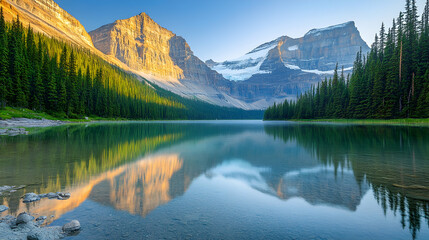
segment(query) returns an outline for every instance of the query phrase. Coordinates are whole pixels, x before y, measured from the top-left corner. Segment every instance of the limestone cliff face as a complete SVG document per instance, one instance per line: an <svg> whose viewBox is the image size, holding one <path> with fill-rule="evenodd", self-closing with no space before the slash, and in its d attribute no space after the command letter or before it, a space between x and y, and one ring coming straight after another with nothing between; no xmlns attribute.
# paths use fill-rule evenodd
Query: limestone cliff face
<svg viewBox="0 0 429 240"><path fill-rule="evenodd" d="M209 85L216 88L228 86L228 81L215 71L211 70L206 64L193 54L189 46L183 38L179 36L173 36L170 41L170 56L175 64L181 69L182 69L184 74L183 79L196 81L200 83L200 84Z"/></svg>
<svg viewBox="0 0 429 240"><path fill-rule="evenodd" d="M52 0L0 0L0 5L3 9L6 21L10 21L18 15L24 26L28 26L29 23L33 29L38 32L41 32L47 35L69 41L81 46L93 48L93 46L91 38L79 21L61 8Z"/></svg>
<svg viewBox="0 0 429 240"><path fill-rule="evenodd" d="M170 56L170 39L175 36L172 32L160 26L146 14L143 13L134 17L128 19L115 21L114 23L103 26L89 33L94 43L95 47L104 53L115 57L132 69L143 72L162 77L169 77L178 79L183 77L183 70L176 66Z"/></svg>
<svg viewBox="0 0 429 240"><path fill-rule="evenodd" d="M345 68L352 67L358 51L362 48L362 52L368 52L369 48L361 37L359 32L355 25L353 21L341 24L321 29L314 29L309 31L304 37L297 39L283 37L281 44L278 49L284 62L300 67L301 69L327 71L334 69L337 62L338 64L345 67Z"/></svg>
<svg viewBox="0 0 429 240"><path fill-rule="evenodd" d="M108 55L113 56L134 70L162 78L166 80L172 79L183 80L194 80L202 84L215 83L223 79L220 75L206 66L206 64L194 56L189 46L183 38L160 26L145 13L127 19L114 21L114 23L103 26L89 33L93 41L96 48Z"/></svg>

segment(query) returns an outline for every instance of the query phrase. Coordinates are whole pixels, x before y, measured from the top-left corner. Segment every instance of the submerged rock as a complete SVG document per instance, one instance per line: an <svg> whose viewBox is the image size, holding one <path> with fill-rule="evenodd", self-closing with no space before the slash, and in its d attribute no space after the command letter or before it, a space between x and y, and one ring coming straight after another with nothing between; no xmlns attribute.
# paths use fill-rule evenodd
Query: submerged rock
<svg viewBox="0 0 429 240"><path fill-rule="evenodd" d="M0 194L3 192L12 190L14 187L15 186L10 186L4 185L6 186L0 186Z"/></svg>
<svg viewBox="0 0 429 240"><path fill-rule="evenodd" d="M80 222L77 220L73 220L70 222L65 224L62 228L64 232L69 233L77 231L79 231L81 227Z"/></svg>
<svg viewBox="0 0 429 240"><path fill-rule="evenodd" d="M66 193L58 192L58 194L57 192L58 196L64 198L62 199L66 198L70 198L71 194L70 193Z"/></svg>
<svg viewBox="0 0 429 240"><path fill-rule="evenodd" d="M0 239L19 239L42 240L54 240L63 238L71 235L75 235L79 233L78 231L80 228L80 223L76 220L70 221L72 222L66 224L62 227L58 226L50 227L40 227L39 223L31 222L35 218L26 212L22 213L16 218L10 215L0 218ZM37 221L46 219L46 216L42 216L36 219L39 220Z"/></svg>
<svg viewBox="0 0 429 240"><path fill-rule="evenodd" d="M36 221L43 221L47 219L47 216L41 216L37 218Z"/></svg>
<svg viewBox="0 0 429 240"><path fill-rule="evenodd" d="M0 213L5 211L9 209L8 207L4 205L0 205Z"/></svg>
<svg viewBox="0 0 429 240"><path fill-rule="evenodd" d="M45 221L47 218L46 216L41 216L36 219L36 223L38 226L43 225Z"/></svg>
<svg viewBox="0 0 429 240"><path fill-rule="evenodd" d="M58 197L59 196L55 193L51 192L47 194L47 196L49 199L53 199Z"/></svg>
<svg viewBox="0 0 429 240"><path fill-rule="evenodd" d="M0 219L0 223L5 223L9 225L9 226L11 225L15 225L16 219L16 218L10 215L6 215L5 217L1 218Z"/></svg>
<svg viewBox="0 0 429 240"><path fill-rule="evenodd" d="M69 199L71 195L70 193L65 193L59 192L55 193L51 192L50 193L40 194L39 195L34 193L28 193L23 196L23 202L26 203L38 201L43 198L56 199L61 200L65 200Z"/></svg>
<svg viewBox="0 0 429 240"><path fill-rule="evenodd" d="M23 224L30 222L34 219L34 217L25 212L19 214L16 220L16 225Z"/></svg>
<svg viewBox="0 0 429 240"><path fill-rule="evenodd" d="M19 135L28 135L29 132L27 131L23 128L10 128L8 129L0 129L0 135L16 136Z"/></svg>
<svg viewBox="0 0 429 240"><path fill-rule="evenodd" d="M23 202L25 203L38 201L40 200L40 196L34 193L28 193L24 195L23 198L24 198Z"/></svg>

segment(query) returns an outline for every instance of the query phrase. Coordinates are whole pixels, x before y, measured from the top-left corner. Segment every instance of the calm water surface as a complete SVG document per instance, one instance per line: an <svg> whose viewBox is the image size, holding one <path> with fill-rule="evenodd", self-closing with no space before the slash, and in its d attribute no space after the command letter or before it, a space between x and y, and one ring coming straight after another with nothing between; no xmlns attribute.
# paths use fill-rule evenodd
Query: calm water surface
<svg viewBox="0 0 429 240"><path fill-rule="evenodd" d="M82 224L81 232L70 239L161 239L168 238L193 239L429 239L429 128L286 123L253 121L218 121L214 122L145 122L78 125L55 127L34 135L0 139L0 185L28 186L14 193L4 193L0 198L0 203L11 208L0 215L16 215L23 211L49 216L48 224L60 225L77 218ZM37 203L24 204L20 198L26 192L46 193L67 190L73 196L67 201L43 199Z"/></svg>

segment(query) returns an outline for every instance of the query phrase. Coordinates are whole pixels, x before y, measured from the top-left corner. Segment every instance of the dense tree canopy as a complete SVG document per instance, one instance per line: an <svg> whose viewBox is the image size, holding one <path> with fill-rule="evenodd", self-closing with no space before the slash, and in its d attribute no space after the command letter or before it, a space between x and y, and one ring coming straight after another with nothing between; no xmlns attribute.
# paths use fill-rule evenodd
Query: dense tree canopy
<svg viewBox="0 0 429 240"><path fill-rule="evenodd" d="M429 2L428 0L420 21L418 17L415 0L407 0L405 12L401 12L398 18L393 20L392 27L386 31L383 23L380 32L376 37L370 52L364 57L361 51L357 55L352 74L346 77L343 72L339 73L337 68L332 78L323 81L308 92L298 97L297 101L289 101L269 107L265 113L264 118L268 120L294 119L349 118L357 119L374 118L384 119L401 118L429 118Z"/></svg>

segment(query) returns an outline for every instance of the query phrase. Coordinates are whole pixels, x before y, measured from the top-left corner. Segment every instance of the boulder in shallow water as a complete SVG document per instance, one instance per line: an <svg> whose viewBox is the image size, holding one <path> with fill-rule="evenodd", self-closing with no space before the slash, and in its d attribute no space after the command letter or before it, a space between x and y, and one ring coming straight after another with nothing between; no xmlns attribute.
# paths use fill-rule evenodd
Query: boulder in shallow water
<svg viewBox="0 0 429 240"><path fill-rule="evenodd" d="M0 213L5 211L9 209L8 207L4 205L0 205Z"/></svg>
<svg viewBox="0 0 429 240"><path fill-rule="evenodd" d="M39 216L36 220L36 221L40 221L48 219L47 218L47 216Z"/></svg>
<svg viewBox="0 0 429 240"><path fill-rule="evenodd" d="M16 225L23 224L25 224L32 221L34 218L34 217L25 212L19 214L16 220Z"/></svg>
<svg viewBox="0 0 429 240"><path fill-rule="evenodd" d="M57 192L58 197L56 197L60 200L64 200L70 198L71 194L69 193L67 193Z"/></svg>
<svg viewBox="0 0 429 240"><path fill-rule="evenodd" d="M54 227L48 227L44 228L36 226L34 227L29 229L28 233L26 234L27 238L27 240L56 240L65 237L61 230L61 227L56 226Z"/></svg>
<svg viewBox="0 0 429 240"><path fill-rule="evenodd" d="M58 197L59 196L55 193L51 192L47 194L47 196L49 199L53 199Z"/></svg>
<svg viewBox="0 0 429 240"><path fill-rule="evenodd" d="M36 224L39 226L43 224L44 224L44 223L47 218L46 216L38 216L40 217L36 218Z"/></svg>
<svg viewBox="0 0 429 240"><path fill-rule="evenodd" d="M41 233L36 231L28 233L27 238L27 240L40 240L44 239Z"/></svg>
<svg viewBox="0 0 429 240"><path fill-rule="evenodd" d="M14 188L14 186L10 186L4 185L6 186L0 186L0 193L6 191L8 191Z"/></svg>
<svg viewBox="0 0 429 240"><path fill-rule="evenodd" d="M26 193L23 197L24 200L22 201L25 203L38 201L40 200L40 196L34 193Z"/></svg>
<svg viewBox="0 0 429 240"><path fill-rule="evenodd" d="M41 198L46 198L47 196L47 194L41 194L37 195L39 196L39 198L43 199Z"/></svg>
<svg viewBox="0 0 429 240"><path fill-rule="evenodd" d="M73 220L70 222L65 224L62 229L63 229L64 232L69 233L77 231L79 231L81 227L80 222L77 220Z"/></svg>

